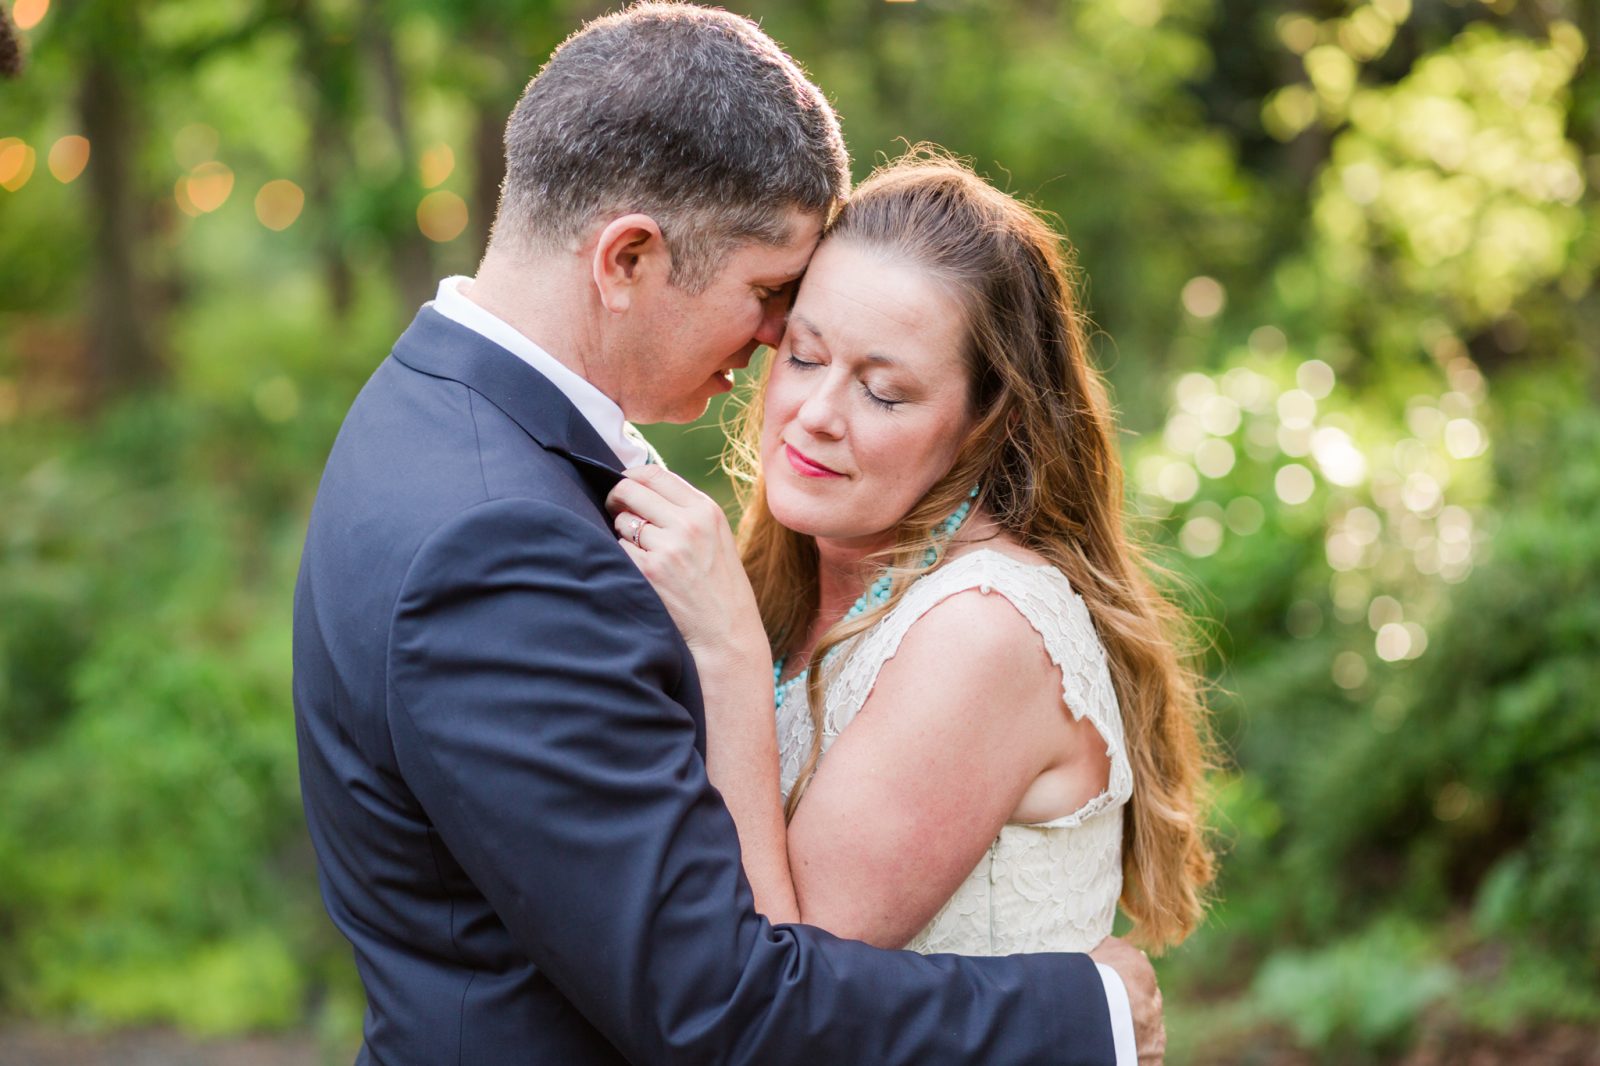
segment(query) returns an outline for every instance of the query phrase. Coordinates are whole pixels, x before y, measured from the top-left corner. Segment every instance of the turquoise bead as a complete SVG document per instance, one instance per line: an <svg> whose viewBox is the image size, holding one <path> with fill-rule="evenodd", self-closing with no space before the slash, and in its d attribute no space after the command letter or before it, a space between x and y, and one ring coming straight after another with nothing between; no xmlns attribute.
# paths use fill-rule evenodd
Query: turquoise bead
<svg viewBox="0 0 1600 1066"><path fill-rule="evenodd" d="M846 613L847 621L863 614L873 605L882 605L890 599L892 590L892 576L885 572L860 596ZM970 513L971 503L978 495L981 486L975 484L966 498L952 514L936 527L934 533L936 539L947 540L953 537ZM784 705L786 692L797 683L804 684L809 672L809 667L786 681L782 681L782 672L787 656L778 659L774 664L774 706L780 710ZM925 571L938 561L938 546L929 546L922 559L922 567Z"/></svg>

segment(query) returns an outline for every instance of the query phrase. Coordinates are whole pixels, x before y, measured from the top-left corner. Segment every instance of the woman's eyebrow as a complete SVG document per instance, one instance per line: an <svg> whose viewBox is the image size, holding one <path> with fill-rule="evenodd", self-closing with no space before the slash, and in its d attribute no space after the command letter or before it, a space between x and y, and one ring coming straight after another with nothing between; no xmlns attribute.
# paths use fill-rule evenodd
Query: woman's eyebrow
<svg viewBox="0 0 1600 1066"><path fill-rule="evenodd" d="M825 338L821 330L811 321L798 313L791 312L788 320L792 323L797 323L819 341L825 341Z"/></svg>
<svg viewBox="0 0 1600 1066"><path fill-rule="evenodd" d="M817 325L802 315L791 312L789 319L790 324L797 324L819 342L826 344L826 338ZM895 357L878 351L872 351L865 354L864 361L876 365L897 366L901 365L901 361Z"/></svg>

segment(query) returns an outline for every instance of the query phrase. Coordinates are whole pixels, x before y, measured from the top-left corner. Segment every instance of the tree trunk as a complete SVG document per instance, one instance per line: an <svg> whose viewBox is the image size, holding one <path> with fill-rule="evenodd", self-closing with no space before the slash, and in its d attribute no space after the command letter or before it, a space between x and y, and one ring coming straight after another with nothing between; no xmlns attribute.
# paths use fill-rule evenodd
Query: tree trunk
<svg viewBox="0 0 1600 1066"><path fill-rule="evenodd" d="M308 77L311 100L311 144L307 162L307 223L313 227L318 258L330 307L338 317L345 318L353 300L353 280L339 232L336 190L350 172L346 127L353 96L353 73L348 48L331 43L308 0L290 0L284 10L299 39L303 67Z"/></svg>
<svg viewBox="0 0 1600 1066"><path fill-rule="evenodd" d="M473 167L472 203L470 207L474 234L479 240L479 248L486 248L497 208L501 183L505 172L504 149L504 131L507 118L507 109L502 101L480 102L476 114L472 137Z"/></svg>
<svg viewBox="0 0 1600 1066"><path fill-rule="evenodd" d="M415 169L418 163L406 115L405 85L382 0L365 0L361 38L365 41L377 76L382 113L401 159L403 188L414 188L420 202L421 184L415 180ZM431 297L437 282L430 244L414 223L396 219L389 236L395 280L405 308L414 308Z"/></svg>
<svg viewBox="0 0 1600 1066"><path fill-rule="evenodd" d="M162 366L154 344L153 288L142 274L139 250L142 231L135 164L140 124L132 77L121 61L126 54L137 52L135 19L129 8L106 6L107 14L119 24L115 28L99 26L89 42L79 100L80 121L94 153L85 174L94 254L86 333L91 381L86 384L93 399L104 400L151 383L162 377Z"/></svg>

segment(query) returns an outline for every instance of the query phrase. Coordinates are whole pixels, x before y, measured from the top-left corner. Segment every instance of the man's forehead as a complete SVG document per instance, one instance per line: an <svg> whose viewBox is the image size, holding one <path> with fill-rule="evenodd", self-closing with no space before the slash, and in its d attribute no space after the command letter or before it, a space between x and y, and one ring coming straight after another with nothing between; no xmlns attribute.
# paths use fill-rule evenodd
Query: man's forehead
<svg viewBox="0 0 1600 1066"><path fill-rule="evenodd" d="M755 265L758 270L765 271L773 275L773 280L792 280L804 272L819 242L823 221L821 216L796 212L790 223L789 240L786 244L778 246L757 246L760 251Z"/></svg>

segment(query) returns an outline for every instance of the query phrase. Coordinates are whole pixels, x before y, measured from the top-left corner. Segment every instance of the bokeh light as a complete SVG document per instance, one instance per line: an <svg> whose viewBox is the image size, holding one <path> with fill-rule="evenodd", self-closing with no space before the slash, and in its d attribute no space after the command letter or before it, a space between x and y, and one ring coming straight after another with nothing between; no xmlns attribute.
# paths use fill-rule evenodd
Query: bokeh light
<svg viewBox="0 0 1600 1066"><path fill-rule="evenodd" d="M1329 364L1319 359L1312 359L1300 364L1296 371L1296 380L1298 387L1315 399L1324 399L1332 393L1336 380L1335 372Z"/></svg>
<svg viewBox="0 0 1600 1066"><path fill-rule="evenodd" d="M1303 14L1280 15L1275 25L1277 36L1287 49L1296 54L1303 54L1318 43L1319 27L1315 20Z"/></svg>
<svg viewBox="0 0 1600 1066"><path fill-rule="evenodd" d="M1287 456L1297 458L1306 457L1310 453L1313 434L1309 422L1303 424L1289 425L1280 425L1276 431L1275 438L1277 449Z"/></svg>
<svg viewBox="0 0 1600 1066"><path fill-rule="evenodd" d="M1407 509L1419 515L1429 515L1437 511L1442 502L1442 488L1437 479L1427 473L1417 472L1407 477L1401 493L1402 501Z"/></svg>
<svg viewBox="0 0 1600 1066"><path fill-rule="evenodd" d="M180 211L190 217L198 217L202 212L194 205L189 195L189 179L187 175L178 179L174 186L174 199Z"/></svg>
<svg viewBox="0 0 1600 1066"><path fill-rule="evenodd" d="M1265 510L1261 503L1253 497L1243 496L1230 501L1225 511L1226 523L1230 531L1239 535L1246 536L1256 533L1261 529L1265 519Z"/></svg>
<svg viewBox="0 0 1600 1066"><path fill-rule="evenodd" d="M231 168L220 162L213 160L201 164L193 169L184 181L185 191L188 201L196 213L210 213L220 208L229 198L234 186L234 175Z"/></svg>
<svg viewBox="0 0 1600 1066"><path fill-rule="evenodd" d="M1207 375L1196 371L1181 375L1175 387L1175 393L1178 404L1184 411L1197 415L1204 410L1206 403L1216 392L1216 383Z"/></svg>
<svg viewBox="0 0 1600 1066"><path fill-rule="evenodd" d="M1336 531L1329 534L1325 543L1325 553L1329 566L1336 571L1351 571L1362 563L1363 549L1347 531Z"/></svg>
<svg viewBox="0 0 1600 1066"><path fill-rule="evenodd" d="M417 222L422 233L430 240L441 243L454 240L465 230L468 222L468 209L464 200L455 193L440 189L428 194L422 199L417 210Z"/></svg>
<svg viewBox="0 0 1600 1066"><path fill-rule="evenodd" d="M1301 464L1293 463L1285 466L1277 471L1274 481L1275 493L1284 504L1294 505L1302 504L1311 498L1315 488L1315 480L1310 470Z"/></svg>
<svg viewBox="0 0 1600 1066"><path fill-rule="evenodd" d="M1411 650L1411 642L1410 633L1402 623L1387 623L1378 629L1375 641L1375 649L1378 657L1386 662L1394 662L1407 658Z"/></svg>
<svg viewBox="0 0 1600 1066"><path fill-rule="evenodd" d="M1207 439L1205 429L1199 418L1187 412L1180 412L1171 418L1164 429L1162 439L1167 449L1177 454L1186 455L1191 454Z"/></svg>
<svg viewBox="0 0 1600 1066"><path fill-rule="evenodd" d="M1477 422L1466 418L1459 418L1448 421L1444 428L1444 440L1447 451L1456 459L1466 459L1478 456L1484 451L1485 441L1482 429Z"/></svg>
<svg viewBox="0 0 1600 1066"><path fill-rule="evenodd" d="M12 19L18 28L24 30L30 30L34 28L41 22L48 12L50 5L50 0L17 0L12 9Z"/></svg>
<svg viewBox="0 0 1600 1066"><path fill-rule="evenodd" d="M1219 437L1227 437L1236 431L1241 423L1242 417L1239 403L1231 397L1224 395L1215 395L1206 399L1201 407L1200 418L1203 428L1209 433Z"/></svg>
<svg viewBox="0 0 1600 1066"><path fill-rule="evenodd" d="M298 219L304 207L305 195L298 185L286 179L277 179L263 184L255 199L255 210L258 220L268 229L279 231L286 229Z"/></svg>
<svg viewBox="0 0 1600 1066"><path fill-rule="evenodd" d="M1205 557L1214 554L1220 547L1223 537L1223 525L1216 519L1208 514L1189 519L1179 532L1179 543L1188 554L1195 557Z"/></svg>
<svg viewBox="0 0 1600 1066"><path fill-rule="evenodd" d="M1164 498L1175 503L1186 502L1195 496L1199 488L1199 479L1194 467L1187 463L1179 461L1167 464L1156 479L1156 491Z"/></svg>
<svg viewBox="0 0 1600 1066"><path fill-rule="evenodd" d="M1268 384L1265 378L1246 367L1235 367L1228 370L1221 379L1223 392L1247 410L1259 411L1261 402L1268 391Z"/></svg>
<svg viewBox="0 0 1600 1066"><path fill-rule="evenodd" d="M420 158L419 169L420 180L424 188L433 189L448 179L455 169L455 159L454 152L448 144L440 143L425 150Z"/></svg>
<svg viewBox="0 0 1600 1066"><path fill-rule="evenodd" d="M1311 426L1317 415L1317 401L1307 392L1300 389L1292 389L1280 395L1277 402L1277 408L1280 420L1285 427L1296 429L1303 429Z"/></svg>
<svg viewBox="0 0 1600 1066"><path fill-rule="evenodd" d="M1339 687L1348 690L1359 688L1367 680L1369 669L1365 658L1358 653L1350 651L1345 651L1338 654L1333 661L1331 673L1334 681Z"/></svg>
<svg viewBox="0 0 1600 1066"><path fill-rule="evenodd" d="M1196 469L1206 477L1214 479L1226 476L1235 466L1235 451L1228 441L1217 438L1207 438L1195 449L1194 458Z"/></svg>
<svg viewBox="0 0 1600 1066"><path fill-rule="evenodd" d="M88 163L90 156L90 143L87 138L77 135L66 135L57 140L51 148L48 155L48 166L52 175L63 184L71 182L81 175Z"/></svg>
<svg viewBox="0 0 1600 1066"><path fill-rule="evenodd" d="M1311 453L1324 477L1334 484L1344 487L1355 487L1364 481L1367 469L1366 459L1346 432L1335 427L1325 426L1314 431L1311 440Z"/></svg>
<svg viewBox="0 0 1600 1066"><path fill-rule="evenodd" d="M1384 626L1401 622L1403 618L1403 608L1399 601L1388 595L1381 595L1373 598L1368 607L1367 617L1369 627L1375 632L1380 631Z"/></svg>
<svg viewBox="0 0 1600 1066"><path fill-rule="evenodd" d="M1219 314L1226 306L1226 292L1224 286L1214 278L1202 275L1193 278L1185 284L1181 292L1181 303L1189 314L1200 319L1210 319Z"/></svg>
<svg viewBox="0 0 1600 1066"><path fill-rule="evenodd" d="M276 375L262 382L254 391L253 399L258 412L266 422L279 424L289 422L299 413L300 405L299 391L293 380L284 375Z"/></svg>
<svg viewBox="0 0 1600 1066"><path fill-rule="evenodd" d="M8 137L0 140L0 186L11 192L19 191L31 179L36 163L36 154L34 149L19 138Z"/></svg>

